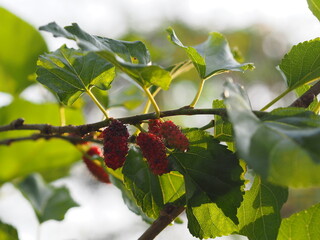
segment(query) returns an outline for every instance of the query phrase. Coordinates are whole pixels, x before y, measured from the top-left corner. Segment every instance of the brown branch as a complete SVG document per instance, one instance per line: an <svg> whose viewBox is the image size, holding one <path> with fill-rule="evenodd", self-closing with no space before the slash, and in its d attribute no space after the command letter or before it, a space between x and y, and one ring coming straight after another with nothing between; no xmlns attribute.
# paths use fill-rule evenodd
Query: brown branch
<svg viewBox="0 0 320 240"><path fill-rule="evenodd" d="M0 145L9 145L15 142L30 140L34 141L39 139L43 139L47 140L55 138L58 139L62 139L68 141L73 144L89 142L102 143L102 140L99 140L91 138L84 138L72 136L56 135L38 134L34 134L32 135L23 137L11 138L0 140Z"/></svg>
<svg viewBox="0 0 320 240"><path fill-rule="evenodd" d="M98 131L102 128L109 126L109 120L106 120L94 123L89 124L79 125L56 126L48 124L25 124L23 119L19 118L19 119L13 121L7 125L0 126L0 132L15 130L38 130L42 134L46 134L48 135L53 134L74 133L80 136L82 136L89 132ZM180 108L179 108L174 110L164 111L160 113L160 117L165 117L183 115L215 115L226 116L226 109L222 108L214 109L207 109ZM127 117L117 118L125 124L130 124L134 125L140 123L145 120L157 118L155 113L147 113L149 114L144 114ZM255 113L258 117L267 113L263 112L256 111Z"/></svg>
<svg viewBox="0 0 320 240"><path fill-rule="evenodd" d="M313 101L318 94L320 94L320 81L319 81L315 84L307 91L297 99L289 106L291 107L300 107L307 108Z"/></svg>
<svg viewBox="0 0 320 240"><path fill-rule="evenodd" d="M175 206L170 204L166 204L160 213L160 217L152 223L152 224L141 236L138 240L149 240L153 239L164 229L177 217L185 210L185 207L181 206Z"/></svg>

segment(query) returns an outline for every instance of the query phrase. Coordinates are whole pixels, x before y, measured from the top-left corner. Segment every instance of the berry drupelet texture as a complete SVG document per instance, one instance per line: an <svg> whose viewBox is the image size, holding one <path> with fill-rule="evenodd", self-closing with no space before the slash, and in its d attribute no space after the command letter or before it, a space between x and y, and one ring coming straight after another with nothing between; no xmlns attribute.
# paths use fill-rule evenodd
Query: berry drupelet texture
<svg viewBox="0 0 320 240"><path fill-rule="evenodd" d="M146 158L150 168L152 172L156 175L161 175L169 172L168 170L168 166L169 162L167 157L166 154L166 148L163 142L159 137L154 134L150 133L145 133L141 132L138 136L137 139L137 143L141 149L143 156Z"/></svg>
<svg viewBox="0 0 320 240"><path fill-rule="evenodd" d="M108 183L110 183L110 180L108 175L102 167L97 161L91 159L94 155L101 157L103 156L100 148L96 146L92 146L86 153L82 158L83 158L83 162L84 162L88 169L95 178L101 182Z"/></svg>
<svg viewBox="0 0 320 240"><path fill-rule="evenodd" d="M115 170L123 166L124 163L128 152L128 142L129 134L127 129L125 125L121 122L118 120L113 119L108 127L103 131L102 135L104 139L104 159L107 166Z"/></svg>
<svg viewBox="0 0 320 240"><path fill-rule="evenodd" d="M160 131L162 123L161 120L157 119L150 119L148 125L148 129L149 133L155 134L156 135L160 137L161 135Z"/></svg>
<svg viewBox="0 0 320 240"><path fill-rule="evenodd" d="M187 151L189 147L189 142L187 138L182 132L178 126L176 125L171 121L166 121L162 123L160 127L160 132L161 136L165 139L166 143L169 147L175 148L181 151Z"/></svg>

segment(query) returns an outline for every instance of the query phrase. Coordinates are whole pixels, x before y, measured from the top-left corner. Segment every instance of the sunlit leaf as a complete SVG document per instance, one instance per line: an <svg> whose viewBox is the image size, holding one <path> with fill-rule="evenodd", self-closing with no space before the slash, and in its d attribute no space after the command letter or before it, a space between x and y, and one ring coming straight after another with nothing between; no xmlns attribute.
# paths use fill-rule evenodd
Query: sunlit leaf
<svg viewBox="0 0 320 240"><path fill-rule="evenodd" d="M16 229L12 226L1 221L0 222L0 239L3 240L19 240L18 235L18 233Z"/></svg>
<svg viewBox="0 0 320 240"><path fill-rule="evenodd" d="M312 12L318 19L320 22L320 1L318 0L307 0L309 8Z"/></svg>
<svg viewBox="0 0 320 240"><path fill-rule="evenodd" d="M294 214L288 218L282 220L277 240L300 239L317 239L320 235L320 231L319 227L320 221L320 205L319 203L306 210Z"/></svg>
<svg viewBox="0 0 320 240"><path fill-rule="evenodd" d="M290 90L294 89L305 84L313 82L320 78L320 37L312 40L301 43L292 47L292 49L285 55L280 64L279 67L282 72L285 79Z"/></svg>
<svg viewBox="0 0 320 240"><path fill-rule="evenodd" d="M267 118L263 121L259 120L252 112L250 106L239 92L239 86L233 83L228 82L224 93L229 119L233 125L238 155L246 161L250 167L251 167L264 178L275 184L286 186L297 187L320 186L320 150L318 146L318 140L320 136L320 126L319 117L312 112L308 112L301 115L301 110L293 111L292 108L286 109L287 114L284 114L285 110L282 110L282 116L268 120Z"/></svg>
<svg viewBox="0 0 320 240"><path fill-rule="evenodd" d="M169 34L169 38L172 43L184 49L197 70L199 75L202 79L206 79L214 75L229 71L244 71L248 69L253 69L253 65L250 63L239 64L234 57L227 41L223 35L219 33L215 32L210 33L208 39L204 42L198 45L193 47L189 46L185 46L179 39L172 28L168 28L167 31Z"/></svg>
<svg viewBox="0 0 320 240"><path fill-rule="evenodd" d="M220 117L222 116L216 115L214 117L214 137L219 140L222 141L230 142L233 141L233 140L232 135L233 137L232 127L231 123L225 118ZM213 108L225 108L225 106L223 102L223 100L214 100L213 103Z"/></svg>
<svg viewBox="0 0 320 240"><path fill-rule="evenodd" d="M260 177L256 176L250 189L245 192L244 199L238 211L239 225L239 234L246 236L251 240L263 240L276 239L280 225L281 221L281 217L280 212L282 205L286 202L288 195L288 189L268 183L260 179Z"/></svg>
<svg viewBox="0 0 320 240"><path fill-rule="evenodd" d="M90 51L94 52L109 62L128 75L142 86L147 87L154 85L158 86L166 90L168 89L171 81L171 76L169 72L157 65L151 65L151 61L149 52L143 43L139 41L130 42L95 36L89 34L84 31L76 24L62 28L55 23L51 23L40 28L41 29L53 33L54 36L63 37L70 39L75 40L80 48L85 51Z"/></svg>
<svg viewBox="0 0 320 240"><path fill-rule="evenodd" d="M38 63L37 76L38 74L37 80L46 86L59 97L60 101L67 105L71 105L84 92L89 91L91 87L95 86L101 89L106 90L110 88L110 85L115 76L115 70L112 65L94 53L84 53L81 51L67 48L65 45L60 48L57 51L40 56Z"/></svg>
<svg viewBox="0 0 320 240"><path fill-rule="evenodd" d="M71 197L67 188L65 187L55 187L49 184L45 183L41 176L38 174L34 174L29 176L22 182L16 185L18 188L26 198L31 204L40 223L44 222L48 220L63 220L66 213L70 208L78 206Z"/></svg>
<svg viewBox="0 0 320 240"><path fill-rule="evenodd" d="M8 181L20 176L24 176L34 172L39 171L44 174L45 178L52 180L66 175L72 163L81 159L80 153L73 145L62 140L39 140L35 141L29 140L30 141L15 142L8 146L0 145L0 152L1 157L0 166L0 182ZM59 125L60 121L59 116L59 106L56 104L36 104L17 99L8 106L0 108L0 125L5 125L20 117L24 118L26 123L35 123L42 124L46 123L55 125ZM84 120L80 109L72 109L66 108L66 124L82 124ZM38 133L38 131L10 131L10 132L0 132L0 139L29 136L34 133Z"/></svg>
<svg viewBox="0 0 320 240"><path fill-rule="evenodd" d="M7 92L16 95L18 94L33 82L29 80L29 75L35 72L37 57L48 49L42 37L37 30L27 23L13 14L3 8L0 7L0 23L1 21L0 35L0 91Z"/></svg>

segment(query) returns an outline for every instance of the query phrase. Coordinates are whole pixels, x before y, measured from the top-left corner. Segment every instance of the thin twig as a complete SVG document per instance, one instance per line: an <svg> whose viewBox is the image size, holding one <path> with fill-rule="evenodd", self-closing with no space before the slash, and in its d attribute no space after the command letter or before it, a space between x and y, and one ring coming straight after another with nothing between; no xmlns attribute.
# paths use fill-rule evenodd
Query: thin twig
<svg viewBox="0 0 320 240"><path fill-rule="evenodd" d="M102 143L102 140L95 139L91 138L84 138L72 136L59 135L35 134L31 134L33 135L23 137L11 138L0 140L0 145L9 145L15 142L30 140L34 141L39 139L43 139L47 140L55 138L60 139L62 139L70 142L74 144L81 143L89 142Z"/></svg>

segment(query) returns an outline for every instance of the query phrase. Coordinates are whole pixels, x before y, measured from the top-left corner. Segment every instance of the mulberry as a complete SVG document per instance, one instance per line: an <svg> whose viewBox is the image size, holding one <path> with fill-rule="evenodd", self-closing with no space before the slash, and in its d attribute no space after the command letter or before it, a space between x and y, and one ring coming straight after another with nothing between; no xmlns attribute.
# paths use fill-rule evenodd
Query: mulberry
<svg viewBox="0 0 320 240"><path fill-rule="evenodd" d="M162 124L161 120L157 119L150 119L148 124L148 128L149 132L150 133L154 134L160 137L161 136L160 129Z"/></svg>
<svg viewBox="0 0 320 240"><path fill-rule="evenodd" d="M161 136L165 139L166 142L169 147L175 148L181 151L185 151L188 150L189 146L189 142L186 136L181 132L180 128L171 121L166 121L160 125L160 132Z"/></svg>
<svg viewBox="0 0 320 240"><path fill-rule="evenodd" d="M128 142L129 134L127 129L125 125L124 125L118 120L113 119L108 127L104 130L102 134L104 138L104 160L107 166L112 169L115 170L123 166L124 163L128 152Z"/></svg>
<svg viewBox="0 0 320 240"><path fill-rule="evenodd" d="M98 161L92 160L92 157L97 156L102 157L102 153L101 149L96 146L92 146L86 153L83 157L82 156L84 162L88 169L94 177L101 182L108 183L110 183L109 175L107 174Z"/></svg>
<svg viewBox="0 0 320 240"><path fill-rule="evenodd" d="M168 170L168 166L169 162L167 157L166 154L166 148L163 142L159 137L154 134L150 133L143 133L143 132L138 135L137 139L137 143L140 147L143 155L146 158L150 168L152 172L156 175L161 175L169 172Z"/></svg>

